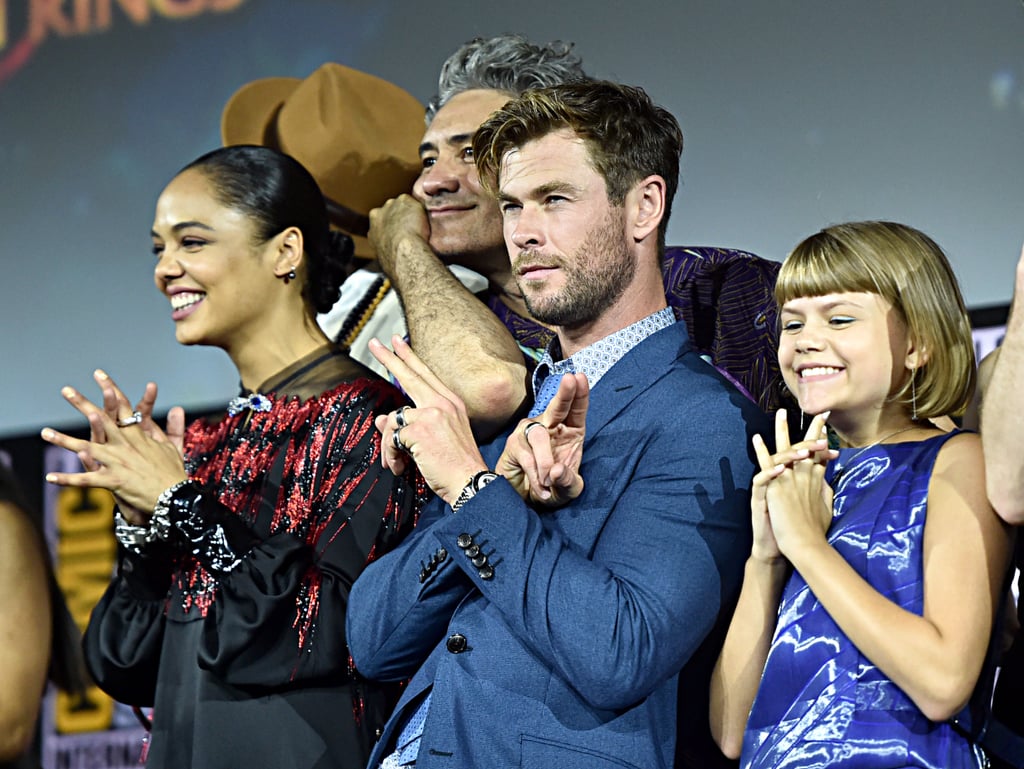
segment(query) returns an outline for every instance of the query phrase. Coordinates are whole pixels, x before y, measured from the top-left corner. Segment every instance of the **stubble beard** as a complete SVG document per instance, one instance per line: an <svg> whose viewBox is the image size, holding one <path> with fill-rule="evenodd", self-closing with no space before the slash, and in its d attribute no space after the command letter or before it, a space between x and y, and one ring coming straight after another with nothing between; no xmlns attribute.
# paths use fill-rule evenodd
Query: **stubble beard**
<svg viewBox="0 0 1024 769"><path fill-rule="evenodd" d="M527 308L533 317L544 324L566 328L578 327L595 321L622 296L635 277L636 263L624 242L622 214L612 210L604 221L569 258L558 263L565 276L565 286L554 296L531 296L528 287L519 284Z"/></svg>

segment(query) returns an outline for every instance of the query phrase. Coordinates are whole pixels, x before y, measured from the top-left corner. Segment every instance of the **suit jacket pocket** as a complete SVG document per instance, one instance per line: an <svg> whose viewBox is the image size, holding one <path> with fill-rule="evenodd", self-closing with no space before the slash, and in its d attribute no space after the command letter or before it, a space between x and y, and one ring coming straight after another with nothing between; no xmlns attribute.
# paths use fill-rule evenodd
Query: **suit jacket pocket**
<svg viewBox="0 0 1024 769"><path fill-rule="evenodd" d="M526 735L521 735L521 769L580 769L642 769L636 765L615 757L599 752L587 747L572 745L543 738Z"/></svg>

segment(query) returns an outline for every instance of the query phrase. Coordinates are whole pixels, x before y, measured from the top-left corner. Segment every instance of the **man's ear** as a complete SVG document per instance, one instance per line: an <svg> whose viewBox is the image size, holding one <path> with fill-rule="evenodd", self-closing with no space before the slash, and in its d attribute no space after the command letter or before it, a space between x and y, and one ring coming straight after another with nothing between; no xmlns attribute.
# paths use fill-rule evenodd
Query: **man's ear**
<svg viewBox="0 0 1024 769"><path fill-rule="evenodd" d="M639 182L627 197L627 203L634 214L634 219L631 224L633 238L638 242L644 240L653 233L657 233L658 228L665 214L666 206L666 181L659 175L651 175Z"/></svg>
<svg viewBox="0 0 1024 769"><path fill-rule="evenodd" d="M288 227L274 238L273 246L275 250L274 257L274 273L276 277L283 278L293 271L297 273L303 261L304 245L302 231L295 227Z"/></svg>

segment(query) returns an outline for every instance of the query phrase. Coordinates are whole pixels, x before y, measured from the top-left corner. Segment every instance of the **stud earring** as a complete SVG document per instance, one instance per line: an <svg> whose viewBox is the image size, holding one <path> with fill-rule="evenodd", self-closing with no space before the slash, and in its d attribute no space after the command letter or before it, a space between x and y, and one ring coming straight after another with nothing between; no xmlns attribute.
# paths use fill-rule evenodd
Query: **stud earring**
<svg viewBox="0 0 1024 769"><path fill-rule="evenodd" d="M295 280L297 276L295 269L293 267L283 278L284 282L287 286L291 280Z"/></svg>

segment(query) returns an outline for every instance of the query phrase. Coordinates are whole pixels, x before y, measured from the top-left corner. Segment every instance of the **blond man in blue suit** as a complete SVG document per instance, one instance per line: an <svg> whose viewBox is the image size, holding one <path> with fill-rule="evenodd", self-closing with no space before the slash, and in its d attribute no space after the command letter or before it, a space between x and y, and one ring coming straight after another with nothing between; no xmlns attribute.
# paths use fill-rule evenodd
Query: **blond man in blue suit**
<svg viewBox="0 0 1024 769"><path fill-rule="evenodd" d="M676 736L677 681L737 591L749 546L748 489L754 469L749 437L767 427L759 410L692 350L686 331L667 308L659 264L683 141L677 122L639 89L593 81L527 92L493 115L475 135L473 147L481 178L494 180L513 271L532 315L558 333L534 375L535 413L493 444L477 448L462 404L398 337L392 352L376 341L372 351L399 380L415 404L377 419L387 450L384 462L398 472L413 460L439 498L404 545L370 565L351 590L347 638L355 664L366 677L411 680L371 759L370 767L585 767L671 767Z"/></svg>

